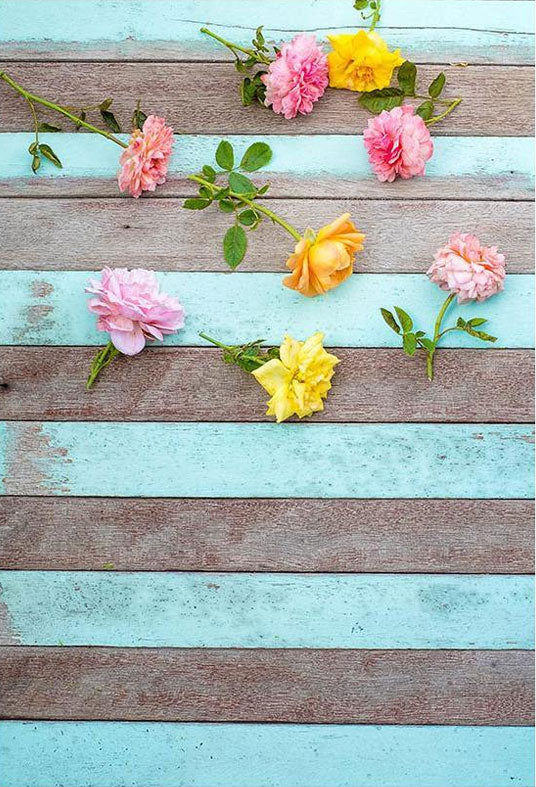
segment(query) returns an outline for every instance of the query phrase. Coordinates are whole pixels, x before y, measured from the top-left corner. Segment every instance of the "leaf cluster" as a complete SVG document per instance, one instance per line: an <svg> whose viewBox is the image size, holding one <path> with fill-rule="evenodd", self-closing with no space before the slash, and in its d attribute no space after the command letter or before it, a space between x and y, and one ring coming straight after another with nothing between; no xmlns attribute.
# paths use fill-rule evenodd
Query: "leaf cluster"
<svg viewBox="0 0 536 787"><path fill-rule="evenodd" d="M246 149L239 164L235 166L235 152L230 142L223 140L219 143L215 156L215 164L219 171L213 165L205 164L200 173L190 177L200 184L198 197L185 200L182 207L193 210L203 210L216 202L220 211L234 217L234 223L227 231L223 239L223 247L224 259L231 269L235 269L242 261L247 251L247 237L245 228L251 231L257 229L264 216L253 203L256 198L268 192L269 184L257 187L243 172L250 173L259 170L270 162L272 155L272 149L265 142L255 142Z"/></svg>
<svg viewBox="0 0 536 787"><path fill-rule="evenodd" d="M360 94L358 103L373 114L378 114L385 110L390 110L403 104L406 98L419 98L424 100L414 111L425 121L432 119L435 112L435 102L440 98L446 83L446 75L441 71L428 86L427 96L417 95L417 68L415 64L407 60L399 68L397 74L398 87L389 87Z"/></svg>
<svg viewBox="0 0 536 787"><path fill-rule="evenodd" d="M374 29L380 20L381 10L381 0L355 0L353 8L361 12L361 15L364 21L371 21L371 29Z"/></svg>
<svg viewBox="0 0 536 787"><path fill-rule="evenodd" d="M50 145L43 143L39 143L37 135L36 136L36 140L30 144L28 151L32 158L32 162L31 166L34 173L41 167L42 157L49 160L58 168L62 168L62 162L53 150Z"/></svg>
<svg viewBox="0 0 536 787"><path fill-rule="evenodd" d="M270 55L270 50L266 43L265 39L262 32L263 26L259 26L256 30L255 36L252 42L253 49L249 51L252 53L244 58L240 56L239 51L235 49L232 50L235 57L235 67L238 72L245 75L240 85L240 95L242 106L249 106L256 101L264 106L266 87L260 77L267 72L263 67L274 57ZM251 73L260 66L262 70L257 70L253 73ZM275 53L278 51L273 47Z"/></svg>
<svg viewBox="0 0 536 787"><path fill-rule="evenodd" d="M261 347L265 340L259 339L246 344L235 346L229 346L222 350L223 361L228 364L233 364L238 366L247 372L252 372L271 359L279 359L280 353L278 346L263 351Z"/></svg>

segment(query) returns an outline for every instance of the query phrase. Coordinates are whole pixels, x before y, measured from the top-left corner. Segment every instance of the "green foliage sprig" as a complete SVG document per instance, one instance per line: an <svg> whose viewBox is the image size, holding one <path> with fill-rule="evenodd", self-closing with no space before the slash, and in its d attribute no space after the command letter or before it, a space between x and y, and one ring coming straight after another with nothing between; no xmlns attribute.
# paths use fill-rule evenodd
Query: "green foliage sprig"
<svg viewBox="0 0 536 787"><path fill-rule="evenodd" d="M446 84L446 77L444 72L440 72L428 86L427 95L417 94L417 68L415 64L407 60L399 68L397 74L398 87L388 87L361 94L358 100L359 104L372 113L378 114L385 110L390 110L395 107L403 105L406 99L421 99L422 103L417 106L415 113L421 117L428 126L432 125L440 121L453 111L463 101L460 97L453 99L440 99ZM437 104L447 108L435 115Z"/></svg>
<svg viewBox="0 0 536 787"><path fill-rule="evenodd" d="M402 338L403 350L409 356L413 356L419 348L424 350L427 358L427 372L429 380L433 380L434 374L433 364L435 352L442 337L452 331L464 332L483 341L495 342L497 338L476 328L487 322L485 318L473 318L468 320L458 317L456 324L441 331L441 324L446 312L456 295L451 293L443 304L438 314L434 327L433 338L429 338L423 330L414 331L413 319L401 307L394 307L395 315L390 311L384 308L380 309L383 319L392 330Z"/></svg>
<svg viewBox="0 0 536 787"><path fill-rule="evenodd" d="M268 47L262 31L264 26L258 26L250 48L240 46L221 37L205 27L201 28L201 32L211 37L231 51L235 59L235 67L238 72L245 75L240 85L240 95L243 106L248 106L256 101L264 106L266 88L260 77L267 72L266 67L277 57L278 49L273 43ZM269 53L271 48L274 53Z"/></svg>
<svg viewBox="0 0 536 787"><path fill-rule="evenodd" d="M276 347L270 348L263 351L261 347L265 340L261 339L256 340L243 345L225 345L201 332L199 336L209 342L222 349L222 356L225 363L235 365L250 373L272 359L280 359L280 348Z"/></svg>
<svg viewBox="0 0 536 787"><path fill-rule="evenodd" d="M233 218L233 223L223 237L223 249L224 259L231 269L235 269L242 261L246 253L248 244L246 230L254 231L266 217L286 229L296 240L300 240L301 236L296 229L272 211L258 202L257 198L266 194L269 188L268 182L258 188L243 172L251 173L260 169L270 162L272 155L272 149L265 142L255 142L246 149L238 165L235 164L236 159L233 147L227 140L221 140L215 154L215 164L219 170L212 165L207 164L202 167L201 173L188 176L199 185L198 197L186 199L182 207L192 210L204 210L214 203L218 206L220 211Z"/></svg>
<svg viewBox="0 0 536 787"><path fill-rule="evenodd" d="M355 0L353 8L361 12L361 15L364 21L370 21L369 31L373 31L380 20L381 14L381 0ZM370 13L366 14L368 10Z"/></svg>

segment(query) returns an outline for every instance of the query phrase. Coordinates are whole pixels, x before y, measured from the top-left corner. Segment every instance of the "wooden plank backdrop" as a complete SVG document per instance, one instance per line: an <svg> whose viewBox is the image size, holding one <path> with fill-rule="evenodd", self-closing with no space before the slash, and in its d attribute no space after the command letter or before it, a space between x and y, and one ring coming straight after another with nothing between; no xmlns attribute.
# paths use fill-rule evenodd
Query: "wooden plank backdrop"
<svg viewBox="0 0 536 787"><path fill-rule="evenodd" d="M519 0L384 0L379 33L420 66L423 82L444 68L450 94L464 97L459 108L434 129L435 153L424 178L381 185L371 173L360 136L367 117L351 93L329 90L310 116L290 122L260 107L240 108L237 75L228 54L198 31L205 23L232 40L246 44L259 23L277 41L305 29L319 34L356 29L361 21L350 0L0 0L0 67L31 90L61 101L115 99L114 109L126 125L136 101L168 119L178 133L167 184L136 202L116 190L116 146L84 132L50 135L65 168L44 164L37 177L28 172L31 118L22 99L0 85L0 712L0 787L531 787L533 702L532 616L533 526L533 144L533 3ZM303 230L349 210L367 239L351 281L322 299L307 300L281 287L283 264L293 243L270 225L259 228L241 272L227 274L219 246L226 219L181 210L181 198L193 192L185 176L210 159L222 135L241 148L265 138L275 151L264 178L272 183L268 203ZM459 228L506 252L509 273L504 294L462 313L487 317L497 345L480 347L469 337L450 334L436 358L437 379L429 384L420 358L407 359L378 315L379 306L403 305L424 328L431 323L443 297L423 276L437 246ZM101 340L82 287L103 265L154 267L168 291L179 296L187 311L186 329L136 358L115 361L90 394L83 389L88 363ZM197 335L202 330L232 343L260 337L277 344L287 330L300 339L320 328L341 360L325 410L307 422L275 426L264 416L266 395L251 378L227 366Z"/></svg>

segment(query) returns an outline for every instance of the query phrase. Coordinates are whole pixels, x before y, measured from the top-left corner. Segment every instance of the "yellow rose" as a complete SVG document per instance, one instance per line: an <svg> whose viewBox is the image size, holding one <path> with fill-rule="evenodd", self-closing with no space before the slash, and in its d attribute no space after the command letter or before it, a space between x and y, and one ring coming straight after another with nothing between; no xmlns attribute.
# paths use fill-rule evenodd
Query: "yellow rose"
<svg viewBox="0 0 536 787"><path fill-rule="evenodd" d="M317 332L304 342L297 341L286 335L280 349L280 359L271 359L251 373L271 396L268 405L267 415L275 415L278 424L296 413L301 419L323 409L323 401L331 387L331 379L334 373L334 367L340 360L325 350L322 345L323 333Z"/></svg>
<svg viewBox="0 0 536 787"><path fill-rule="evenodd" d="M304 238L297 243L294 253L289 257L286 266L294 272L283 280L284 285L300 292L304 295L310 297L325 293L329 290L335 288L351 275L356 252L362 250L365 236L357 230L353 222L349 220L350 214L346 212L336 220L320 229L316 235L311 231L307 231Z"/></svg>
<svg viewBox="0 0 536 787"><path fill-rule="evenodd" d="M334 51L328 54L329 76L329 83L331 87L363 92L368 92L378 89L388 87L391 81L393 70L404 62L404 58L400 56L400 50L390 52L384 40L375 32L366 32L361 30L355 34L346 34L327 36Z"/></svg>

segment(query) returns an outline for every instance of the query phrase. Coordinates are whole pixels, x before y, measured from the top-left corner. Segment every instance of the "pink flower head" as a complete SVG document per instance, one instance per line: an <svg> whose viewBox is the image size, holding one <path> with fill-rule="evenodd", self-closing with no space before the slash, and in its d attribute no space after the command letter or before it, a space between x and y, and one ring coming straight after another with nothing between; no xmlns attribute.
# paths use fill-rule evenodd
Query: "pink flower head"
<svg viewBox="0 0 536 787"><path fill-rule="evenodd" d="M475 236L457 232L452 235L447 244L435 253L434 262L426 273L431 281L439 285L442 290L448 290L458 295L458 303L465 303L472 300L483 301L504 289L505 257L497 251L497 247L483 247Z"/></svg>
<svg viewBox="0 0 536 787"><path fill-rule="evenodd" d="M372 168L380 181L393 182L397 176L405 179L424 174L426 161L430 159L433 153L433 145L430 133L422 118L414 113L413 106L405 105L388 111L382 111L380 115L368 120L368 128L364 130L364 141Z"/></svg>
<svg viewBox="0 0 536 787"><path fill-rule="evenodd" d="M324 93L329 81L327 57L321 46L317 42L315 36L302 33L294 37L291 42L282 44L276 58L270 65L267 73L260 77L266 86L265 106L272 106L275 113L284 115L285 119L293 119L298 113L307 114L312 111L313 105Z"/></svg>
<svg viewBox="0 0 536 787"><path fill-rule="evenodd" d="M102 272L100 281L92 279L84 291L97 295L88 302L88 309L98 316L97 329L109 332L111 341L120 352L131 356L140 352L145 347L146 340L162 340L164 335L173 333L184 325L184 309L177 299L160 292L158 283L154 272L142 269L130 271L124 268L112 269L106 267Z"/></svg>
<svg viewBox="0 0 536 787"><path fill-rule="evenodd" d="M120 158L121 169L118 175L119 189L123 192L128 189L133 197L138 198L143 191L154 191L157 185L163 184L166 179L168 164L171 153L173 141L173 129L165 124L165 119L149 114L143 125L143 130L136 129L131 136L128 148L124 150Z"/></svg>

